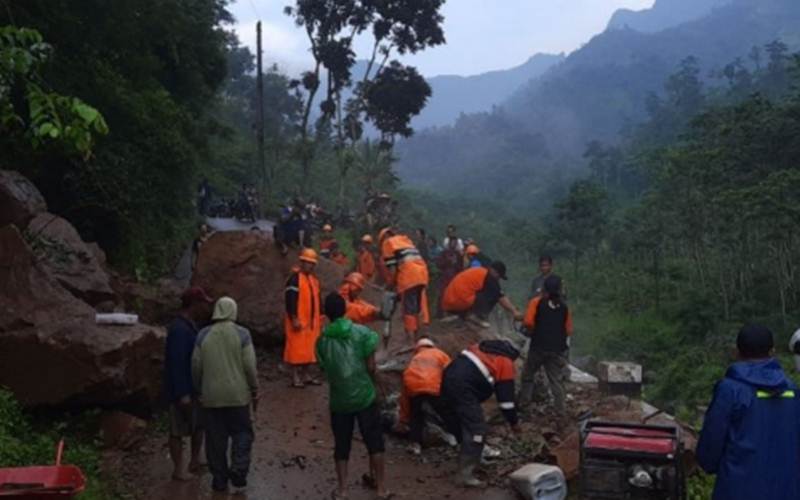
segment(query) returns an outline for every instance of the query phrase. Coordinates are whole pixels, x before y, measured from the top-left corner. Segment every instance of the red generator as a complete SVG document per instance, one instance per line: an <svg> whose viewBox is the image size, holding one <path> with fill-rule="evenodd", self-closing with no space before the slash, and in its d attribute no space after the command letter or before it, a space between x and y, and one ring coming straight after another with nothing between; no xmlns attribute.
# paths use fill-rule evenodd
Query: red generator
<svg viewBox="0 0 800 500"><path fill-rule="evenodd" d="M580 447L580 498L587 500L686 500L685 476L682 460L683 450L680 427L589 421L582 424Z"/></svg>

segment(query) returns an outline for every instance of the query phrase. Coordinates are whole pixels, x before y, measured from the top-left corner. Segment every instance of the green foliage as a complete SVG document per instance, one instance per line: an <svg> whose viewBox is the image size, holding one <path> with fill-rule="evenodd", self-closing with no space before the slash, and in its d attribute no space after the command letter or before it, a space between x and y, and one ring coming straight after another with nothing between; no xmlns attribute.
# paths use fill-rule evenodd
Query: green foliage
<svg viewBox="0 0 800 500"><path fill-rule="evenodd" d="M60 439L65 439L65 452L62 463L78 465L87 477L88 487L81 499L97 500L114 498L109 487L99 478L101 458L98 445L81 433L76 433L75 426L64 423L48 424L47 428L36 425L22 410L11 392L0 388L0 467L7 467L54 464L56 445Z"/></svg>
<svg viewBox="0 0 800 500"><path fill-rule="evenodd" d="M93 156L86 161L66 158L59 151L38 150L3 156L4 168L15 168L31 178L44 195L51 210L73 222L85 239L97 241L107 252L113 265L147 279L165 273L185 248L193 221L194 188L211 155L207 151L219 130L209 111L226 73L226 52L231 40L223 25L230 20L225 0L178 0L173 2L126 0L112 3L96 0L77 2L34 0L27 2L1 2L0 23L35 28L53 49L36 48L34 54L50 54L44 66L38 58L31 63L42 70L33 91L45 88L91 102L103 115L79 101L47 95L28 100L37 141L44 143L54 137L67 139L80 151L92 146ZM25 143L18 137L2 135L1 144L19 151ZM111 131L94 144L90 141L107 127Z"/></svg>
<svg viewBox="0 0 800 500"><path fill-rule="evenodd" d="M0 141L0 151L9 155L19 155L51 148L66 154L76 154L88 158L93 147L96 135L108 134L108 126L99 111L79 99L44 90L45 84L42 77L43 68L52 55L52 48L36 30L5 26L0 28Z"/></svg>

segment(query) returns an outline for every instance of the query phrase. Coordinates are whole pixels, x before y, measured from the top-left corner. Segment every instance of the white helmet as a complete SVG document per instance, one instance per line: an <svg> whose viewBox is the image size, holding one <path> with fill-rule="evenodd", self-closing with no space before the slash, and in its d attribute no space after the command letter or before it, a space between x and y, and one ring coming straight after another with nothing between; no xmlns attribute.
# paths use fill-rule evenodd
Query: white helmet
<svg viewBox="0 0 800 500"><path fill-rule="evenodd" d="M790 352L794 355L796 371L800 371L800 329L798 329L792 336L789 343L789 348Z"/></svg>

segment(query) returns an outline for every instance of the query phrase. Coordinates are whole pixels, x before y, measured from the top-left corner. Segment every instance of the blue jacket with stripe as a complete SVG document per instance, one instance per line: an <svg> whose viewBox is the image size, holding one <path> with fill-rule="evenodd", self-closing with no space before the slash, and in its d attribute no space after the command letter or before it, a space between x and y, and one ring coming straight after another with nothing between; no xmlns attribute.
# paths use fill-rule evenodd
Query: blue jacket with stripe
<svg viewBox="0 0 800 500"><path fill-rule="evenodd" d="M788 379L775 358L767 360L737 362L730 366L724 379L717 384L711 404L706 415L697 448L697 460L704 470L717 476L712 500L751 500L760 498L774 500L800 500L800 395L795 384Z"/></svg>

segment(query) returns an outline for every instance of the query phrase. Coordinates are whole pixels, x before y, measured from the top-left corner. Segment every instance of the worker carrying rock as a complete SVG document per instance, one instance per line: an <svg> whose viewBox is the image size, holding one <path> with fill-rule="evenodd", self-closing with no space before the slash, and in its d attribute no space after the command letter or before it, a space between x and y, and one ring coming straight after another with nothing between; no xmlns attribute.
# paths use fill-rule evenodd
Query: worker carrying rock
<svg viewBox="0 0 800 500"><path fill-rule="evenodd" d="M500 261L493 261L488 268L482 267L469 268L456 275L445 289L442 301L442 306L445 312L458 315L486 328L490 326L486 319L498 303L513 316L515 320L522 321L523 315L503 292L500 285L500 279L507 280L507 273L505 264Z"/></svg>
<svg viewBox="0 0 800 500"><path fill-rule="evenodd" d="M358 272L353 272L346 276L339 288L339 293L346 302L346 318L358 324L366 325L382 318L379 309L360 297L367 283L366 277Z"/></svg>
<svg viewBox="0 0 800 500"><path fill-rule="evenodd" d="M503 340L487 340L471 346L460 354L445 370L441 388L441 396L443 403L453 411L454 418L447 417L445 421L448 429L461 444L458 472L455 479L458 484L469 487L485 487L485 483L475 477L474 472L481 459L488 427L481 404L495 394L500 408L506 420L515 434L520 432L517 413L514 401L515 393L515 374L514 361L518 358L520 353L510 342Z"/></svg>
<svg viewBox="0 0 800 500"><path fill-rule="evenodd" d="M573 332L572 318L569 309L560 296L561 280L557 275L550 275L544 282L542 295L534 297L529 303L523 323L527 334L531 339L529 351L522 377L520 393L520 406L526 406L531 403L534 393L535 377L540 368L544 367L557 412L561 416L565 413L565 403L566 393L562 373L567 364L567 354L569 347L569 340Z"/></svg>
<svg viewBox="0 0 800 500"><path fill-rule="evenodd" d="M320 381L312 376L310 369L316 362L315 345L321 331L321 296L319 280L313 273L319 259L314 249L306 248L301 251L299 258L299 265L295 267L286 282L285 293L285 317L284 322L285 338L284 361L291 367L292 377L292 387L303 388L305 384L320 385Z"/></svg>
<svg viewBox="0 0 800 500"><path fill-rule="evenodd" d="M320 237L320 241L319 245L320 251L320 256L327 258L331 258L332 254L333 247L336 246L338 247L338 243L333 234L333 227L329 224L325 223L322 228L322 234Z"/></svg>
<svg viewBox="0 0 800 500"><path fill-rule="evenodd" d="M446 422L452 412L443 402L440 396L442 380L444 371L451 362L451 358L443 351L437 348L433 341L427 337L423 337L417 342L414 354L403 373L401 394L399 403L400 409L399 419L401 426L407 426L412 443L409 449L414 455L418 455L422 452L423 439L426 417L425 405L427 405Z"/></svg>
<svg viewBox="0 0 800 500"><path fill-rule="evenodd" d="M426 289L429 283L429 275L427 265L409 237L402 234L397 234L390 226L380 231L379 236L382 258L389 272L387 285L396 290L402 305L404 329L413 343L416 339L420 324L420 317L425 325L429 322L429 318Z"/></svg>
<svg viewBox="0 0 800 500"><path fill-rule="evenodd" d="M358 252L356 267L356 271L363 275L368 281L372 279L376 272L376 268L373 245L373 238L369 233L362 236Z"/></svg>

